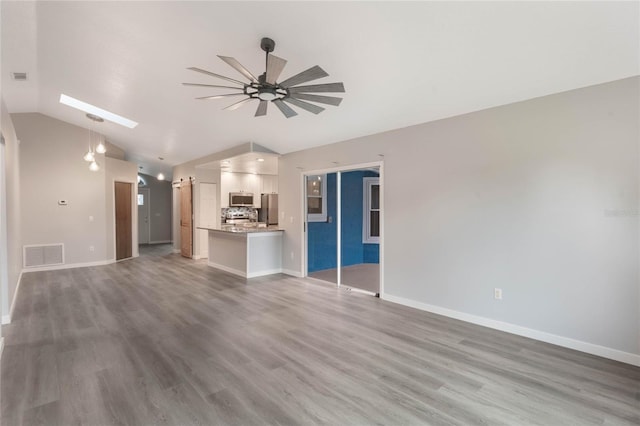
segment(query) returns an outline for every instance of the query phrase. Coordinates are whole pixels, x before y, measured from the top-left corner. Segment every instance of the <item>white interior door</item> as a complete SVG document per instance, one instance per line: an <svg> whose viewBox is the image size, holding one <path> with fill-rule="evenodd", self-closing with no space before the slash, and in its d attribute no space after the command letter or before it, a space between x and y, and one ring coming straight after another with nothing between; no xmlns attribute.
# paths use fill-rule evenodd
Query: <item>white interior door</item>
<svg viewBox="0 0 640 426"><path fill-rule="evenodd" d="M217 219L220 214L217 207L217 184L213 183L203 183L205 182L199 184L199 220L198 227L213 228L217 227ZM208 257L208 231L199 229L200 252L200 256L204 257Z"/></svg>
<svg viewBox="0 0 640 426"><path fill-rule="evenodd" d="M150 238L150 192L149 188L138 188L138 198L137 202L138 206L138 244L149 244Z"/></svg>

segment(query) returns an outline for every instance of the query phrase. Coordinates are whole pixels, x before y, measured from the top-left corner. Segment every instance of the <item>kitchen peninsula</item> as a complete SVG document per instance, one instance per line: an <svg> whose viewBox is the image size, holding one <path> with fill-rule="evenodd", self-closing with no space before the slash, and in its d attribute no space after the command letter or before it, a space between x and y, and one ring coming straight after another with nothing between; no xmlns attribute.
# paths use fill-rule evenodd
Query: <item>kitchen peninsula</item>
<svg viewBox="0 0 640 426"><path fill-rule="evenodd" d="M284 231L276 226L262 227L255 223L248 226L242 226L224 225L219 228L197 228L208 230L208 265L247 278L257 277L282 272L282 266L281 252L282 248L282 235Z"/></svg>

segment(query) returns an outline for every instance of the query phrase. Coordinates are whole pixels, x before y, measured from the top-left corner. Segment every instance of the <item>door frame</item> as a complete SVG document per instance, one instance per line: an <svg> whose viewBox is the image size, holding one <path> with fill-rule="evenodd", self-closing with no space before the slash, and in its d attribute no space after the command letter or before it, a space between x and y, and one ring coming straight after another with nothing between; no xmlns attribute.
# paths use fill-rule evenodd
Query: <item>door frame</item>
<svg viewBox="0 0 640 426"><path fill-rule="evenodd" d="M151 240L151 236L150 232L151 226L150 192L150 188L146 187L138 187L137 194L140 194L141 191L146 191L146 201L145 205L147 209L148 216L147 229L148 240L145 244L150 244ZM141 244L139 236L140 229L138 225L138 245ZM136 207L140 208L137 204L137 196L136 198ZM139 220L139 217L136 219ZM139 221L138 224L139 226Z"/></svg>
<svg viewBox="0 0 640 426"><path fill-rule="evenodd" d="M337 271L337 288L341 287L341 220L341 173L375 167L379 167L379 181L381 189L380 194L380 232L379 255L380 280L379 297L384 299L384 245L385 243L384 232L385 207L384 202L384 161L375 161L377 162L361 163L322 169L317 169L301 172L300 187L302 196L301 207L301 219L300 224L302 253L301 260L301 269L303 277L308 277L308 230L307 215L306 176L331 173L336 173L336 201L337 263L336 267ZM352 288L352 290L371 294L370 292Z"/></svg>
<svg viewBox="0 0 640 426"><path fill-rule="evenodd" d="M138 246L137 241L138 237L137 220L138 220L137 213L137 196L138 186L137 182L120 179L112 179L111 187L112 191L112 197L113 231L112 235L113 247L113 258L114 262L117 262L134 258L139 256ZM115 209L116 205L115 186L115 182L131 184L132 185L131 198L132 220L132 227L135 227L135 232L132 228L132 257L120 260L116 260L117 253L116 236L116 220Z"/></svg>

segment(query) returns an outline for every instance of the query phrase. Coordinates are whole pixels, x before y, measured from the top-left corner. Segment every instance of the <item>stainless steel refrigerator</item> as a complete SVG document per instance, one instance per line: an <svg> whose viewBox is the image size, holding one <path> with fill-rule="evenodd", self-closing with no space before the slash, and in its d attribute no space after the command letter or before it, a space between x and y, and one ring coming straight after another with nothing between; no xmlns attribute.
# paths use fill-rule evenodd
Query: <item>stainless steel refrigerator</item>
<svg viewBox="0 0 640 426"><path fill-rule="evenodd" d="M269 225L278 225L278 194L261 194L261 207L259 211L258 221L266 223Z"/></svg>

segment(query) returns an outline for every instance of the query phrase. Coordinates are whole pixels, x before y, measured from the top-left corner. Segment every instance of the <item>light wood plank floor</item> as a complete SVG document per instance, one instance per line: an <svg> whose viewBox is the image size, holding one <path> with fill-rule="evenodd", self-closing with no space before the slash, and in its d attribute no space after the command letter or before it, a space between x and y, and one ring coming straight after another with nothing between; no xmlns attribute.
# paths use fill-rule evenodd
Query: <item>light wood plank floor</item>
<svg viewBox="0 0 640 426"><path fill-rule="evenodd" d="M408 425L638 425L640 421L640 369L634 367L400 306L368 296L281 275L245 280L173 254L144 257L107 266L24 274L12 324L3 328L6 345L1 365L1 395L2 425L251 425L255 424Z"/></svg>
<svg viewBox="0 0 640 426"><path fill-rule="evenodd" d="M380 268L379 264L364 263L362 264L351 265L342 268L341 281L343 285L352 287L374 293L379 293L380 283ZM337 268L313 272L308 275L310 277L333 283L337 283Z"/></svg>

